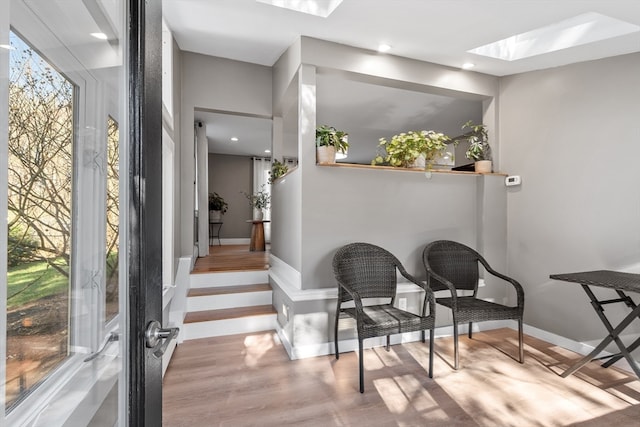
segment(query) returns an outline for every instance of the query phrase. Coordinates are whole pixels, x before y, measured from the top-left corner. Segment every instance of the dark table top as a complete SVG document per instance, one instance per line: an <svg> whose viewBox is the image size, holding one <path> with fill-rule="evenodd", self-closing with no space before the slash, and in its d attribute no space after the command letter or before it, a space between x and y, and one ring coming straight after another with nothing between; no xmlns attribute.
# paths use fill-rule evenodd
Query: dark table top
<svg viewBox="0 0 640 427"><path fill-rule="evenodd" d="M579 283L585 285L595 286L609 288L617 290L635 292L640 292L640 274L629 273L606 270L595 270L597 271L578 272L574 273L556 274L550 275L550 278L563 281Z"/></svg>

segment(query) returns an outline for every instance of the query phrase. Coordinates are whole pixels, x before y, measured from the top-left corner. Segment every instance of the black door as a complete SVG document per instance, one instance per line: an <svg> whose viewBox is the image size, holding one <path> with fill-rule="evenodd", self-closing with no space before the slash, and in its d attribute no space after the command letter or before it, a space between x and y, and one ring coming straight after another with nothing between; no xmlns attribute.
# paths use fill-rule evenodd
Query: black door
<svg viewBox="0 0 640 427"><path fill-rule="evenodd" d="M162 112L161 1L132 0L130 4L129 79L130 111L130 128L129 213L129 323L129 346L128 405L130 426L161 426L162 420L162 345L170 340L173 331L159 330L162 320Z"/></svg>

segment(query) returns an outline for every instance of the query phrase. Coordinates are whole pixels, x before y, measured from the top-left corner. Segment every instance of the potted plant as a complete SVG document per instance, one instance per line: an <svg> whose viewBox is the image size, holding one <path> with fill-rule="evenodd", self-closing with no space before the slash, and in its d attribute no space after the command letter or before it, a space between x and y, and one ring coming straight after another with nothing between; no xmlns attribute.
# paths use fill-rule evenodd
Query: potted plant
<svg viewBox="0 0 640 427"><path fill-rule="evenodd" d="M465 154L468 159L475 161L475 171L478 173L490 173L492 170L492 164L491 149L488 140L488 132L486 126L483 124L474 125L470 120L463 125L462 130L469 129L469 131L462 137L470 142L469 147Z"/></svg>
<svg viewBox="0 0 640 427"><path fill-rule="evenodd" d="M264 214L263 210L269 207L271 198L270 193L265 190L265 185L263 184L258 192L251 194L244 192L242 192L249 201L250 206L254 209L254 220L262 220Z"/></svg>
<svg viewBox="0 0 640 427"><path fill-rule="evenodd" d="M384 138L380 138L378 148L378 154L372 162L372 165L386 164L397 167L416 167L416 162L423 157L425 169L431 169L433 161L437 154L448 147L447 143L451 141L449 137L443 134L430 130L423 130L421 131L412 131L395 135L388 141ZM385 150L383 155L380 150Z"/></svg>
<svg viewBox="0 0 640 427"><path fill-rule="evenodd" d="M277 160L274 160L272 164L272 168L271 168L269 180L269 184L273 184L274 181L281 176L288 172L288 166L285 164Z"/></svg>
<svg viewBox="0 0 640 427"><path fill-rule="evenodd" d="M318 164L330 164L335 163L336 157L336 153L341 153L346 155L348 147L348 134L342 131L338 131L334 127L323 125L316 128L316 138L317 160Z"/></svg>
<svg viewBox="0 0 640 427"><path fill-rule="evenodd" d="M228 205L222 197L216 192L211 192L213 193L209 193L208 199L209 211L209 218L210 222L218 222L221 220L221 216L228 211Z"/></svg>

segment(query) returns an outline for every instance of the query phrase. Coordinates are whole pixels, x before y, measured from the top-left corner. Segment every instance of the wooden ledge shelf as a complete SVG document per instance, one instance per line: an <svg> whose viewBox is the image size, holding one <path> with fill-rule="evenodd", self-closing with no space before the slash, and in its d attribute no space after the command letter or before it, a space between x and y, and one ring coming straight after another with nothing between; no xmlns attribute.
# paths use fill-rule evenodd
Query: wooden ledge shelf
<svg viewBox="0 0 640 427"><path fill-rule="evenodd" d="M414 172L425 173L425 168L406 168L387 166L376 166L359 164L345 163L323 164L317 163L316 166L327 167L350 168L364 169L385 170L409 172ZM508 176L508 174L499 172L487 173L480 173L465 171L457 171L442 169L432 169L431 172L437 174L448 174L461 175L480 176L484 175L499 176Z"/></svg>

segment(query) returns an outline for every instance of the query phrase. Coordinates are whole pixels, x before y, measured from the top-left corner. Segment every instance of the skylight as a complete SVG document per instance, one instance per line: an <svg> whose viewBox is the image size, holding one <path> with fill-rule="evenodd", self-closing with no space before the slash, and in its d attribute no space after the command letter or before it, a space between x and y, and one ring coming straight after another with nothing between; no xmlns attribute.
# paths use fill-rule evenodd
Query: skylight
<svg viewBox="0 0 640 427"><path fill-rule="evenodd" d="M470 50L467 52L508 61L513 61L577 46L604 40L640 31L640 26L636 25L593 12L589 12L538 29L523 33Z"/></svg>
<svg viewBox="0 0 640 427"><path fill-rule="evenodd" d="M329 16L342 2L344 0L255 0L258 2L292 10L317 16L325 18Z"/></svg>

